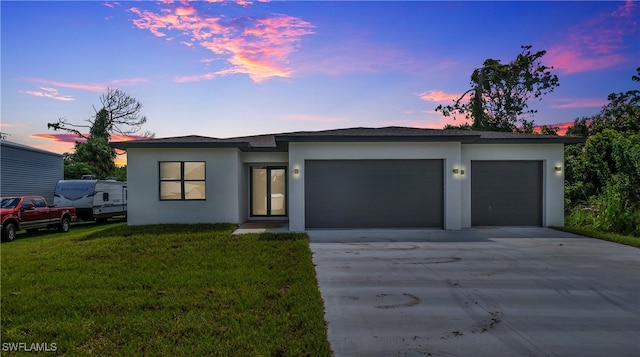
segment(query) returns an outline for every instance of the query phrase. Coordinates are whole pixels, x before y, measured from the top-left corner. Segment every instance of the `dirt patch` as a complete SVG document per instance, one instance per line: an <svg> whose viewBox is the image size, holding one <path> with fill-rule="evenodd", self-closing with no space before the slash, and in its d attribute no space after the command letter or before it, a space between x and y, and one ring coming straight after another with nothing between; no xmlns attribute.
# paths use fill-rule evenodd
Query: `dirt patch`
<svg viewBox="0 0 640 357"><path fill-rule="evenodd" d="M472 333L483 333L487 332L495 327L503 321L501 319L503 315L499 310L494 312L490 312L491 317L485 320L480 324L474 327L471 330Z"/></svg>

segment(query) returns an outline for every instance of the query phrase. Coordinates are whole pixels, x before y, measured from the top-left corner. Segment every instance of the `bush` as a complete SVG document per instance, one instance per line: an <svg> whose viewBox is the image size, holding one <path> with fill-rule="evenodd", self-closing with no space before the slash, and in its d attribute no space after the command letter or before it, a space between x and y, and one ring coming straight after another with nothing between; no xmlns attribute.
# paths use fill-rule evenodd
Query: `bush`
<svg viewBox="0 0 640 357"><path fill-rule="evenodd" d="M565 222L567 226L578 227L593 227L594 225L596 214L596 208L592 206L579 206L572 209L565 218Z"/></svg>
<svg viewBox="0 0 640 357"><path fill-rule="evenodd" d="M603 191L595 200L597 208L594 221L594 228L604 231L640 236L640 208L631 199L636 188L631 183L628 177L625 174L611 175L611 180L606 184Z"/></svg>

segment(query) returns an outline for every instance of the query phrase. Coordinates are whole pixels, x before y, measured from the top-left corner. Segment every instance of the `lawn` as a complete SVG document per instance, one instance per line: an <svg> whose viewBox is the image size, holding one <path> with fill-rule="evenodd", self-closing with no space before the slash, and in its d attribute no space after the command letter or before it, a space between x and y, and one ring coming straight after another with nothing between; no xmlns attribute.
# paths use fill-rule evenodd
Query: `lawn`
<svg viewBox="0 0 640 357"><path fill-rule="evenodd" d="M563 227L554 227L556 229L572 233L590 237L605 240L638 248L640 248L640 237L636 237L632 236L606 232L599 231L594 228L590 226L582 226L566 225Z"/></svg>
<svg viewBox="0 0 640 357"><path fill-rule="evenodd" d="M14 242L1 245L1 332L3 353L8 343L47 344L56 348L54 354L81 355L138 355L304 356L329 356L330 352L323 315L322 301L318 289L307 236L303 234L255 234L232 236L234 225L166 225L131 227L120 224L75 226L68 234L46 233L20 237Z"/></svg>

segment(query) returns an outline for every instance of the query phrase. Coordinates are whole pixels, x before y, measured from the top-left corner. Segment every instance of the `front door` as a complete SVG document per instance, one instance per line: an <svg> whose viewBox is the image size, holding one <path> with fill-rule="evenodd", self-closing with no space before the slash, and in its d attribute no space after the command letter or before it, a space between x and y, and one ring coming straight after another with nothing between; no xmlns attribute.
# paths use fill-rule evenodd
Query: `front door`
<svg viewBox="0 0 640 357"><path fill-rule="evenodd" d="M286 167L268 167L251 167L251 216L286 216L287 212L287 206L286 191L287 186L286 181Z"/></svg>

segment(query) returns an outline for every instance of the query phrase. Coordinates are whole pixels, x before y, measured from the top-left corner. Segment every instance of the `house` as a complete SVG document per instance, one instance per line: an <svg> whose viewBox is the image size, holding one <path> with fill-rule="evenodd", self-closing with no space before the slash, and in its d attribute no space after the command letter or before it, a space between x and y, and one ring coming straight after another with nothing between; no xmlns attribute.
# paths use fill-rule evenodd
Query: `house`
<svg viewBox="0 0 640 357"><path fill-rule="evenodd" d="M128 157L127 173L129 186L128 223L134 225L165 223L243 222L265 220L287 220L291 231L325 228L403 228L432 227L455 230L473 226L562 226L564 219L564 144L583 142L581 138L493 132L386 127L382 128L356 128L263 135L221 139L198 136L173 137L111 143L113 147L126 150Z"/></svg>
<svg viewBox="0 0 640 357"><path fill-rule="evenodd" d="M63 155L16 143L5 140L0 140L0 195L7 196L39 195L44 197L50 205L53 203L54 193L56 185L58 181L64 179L64 164Z"/></svg>

